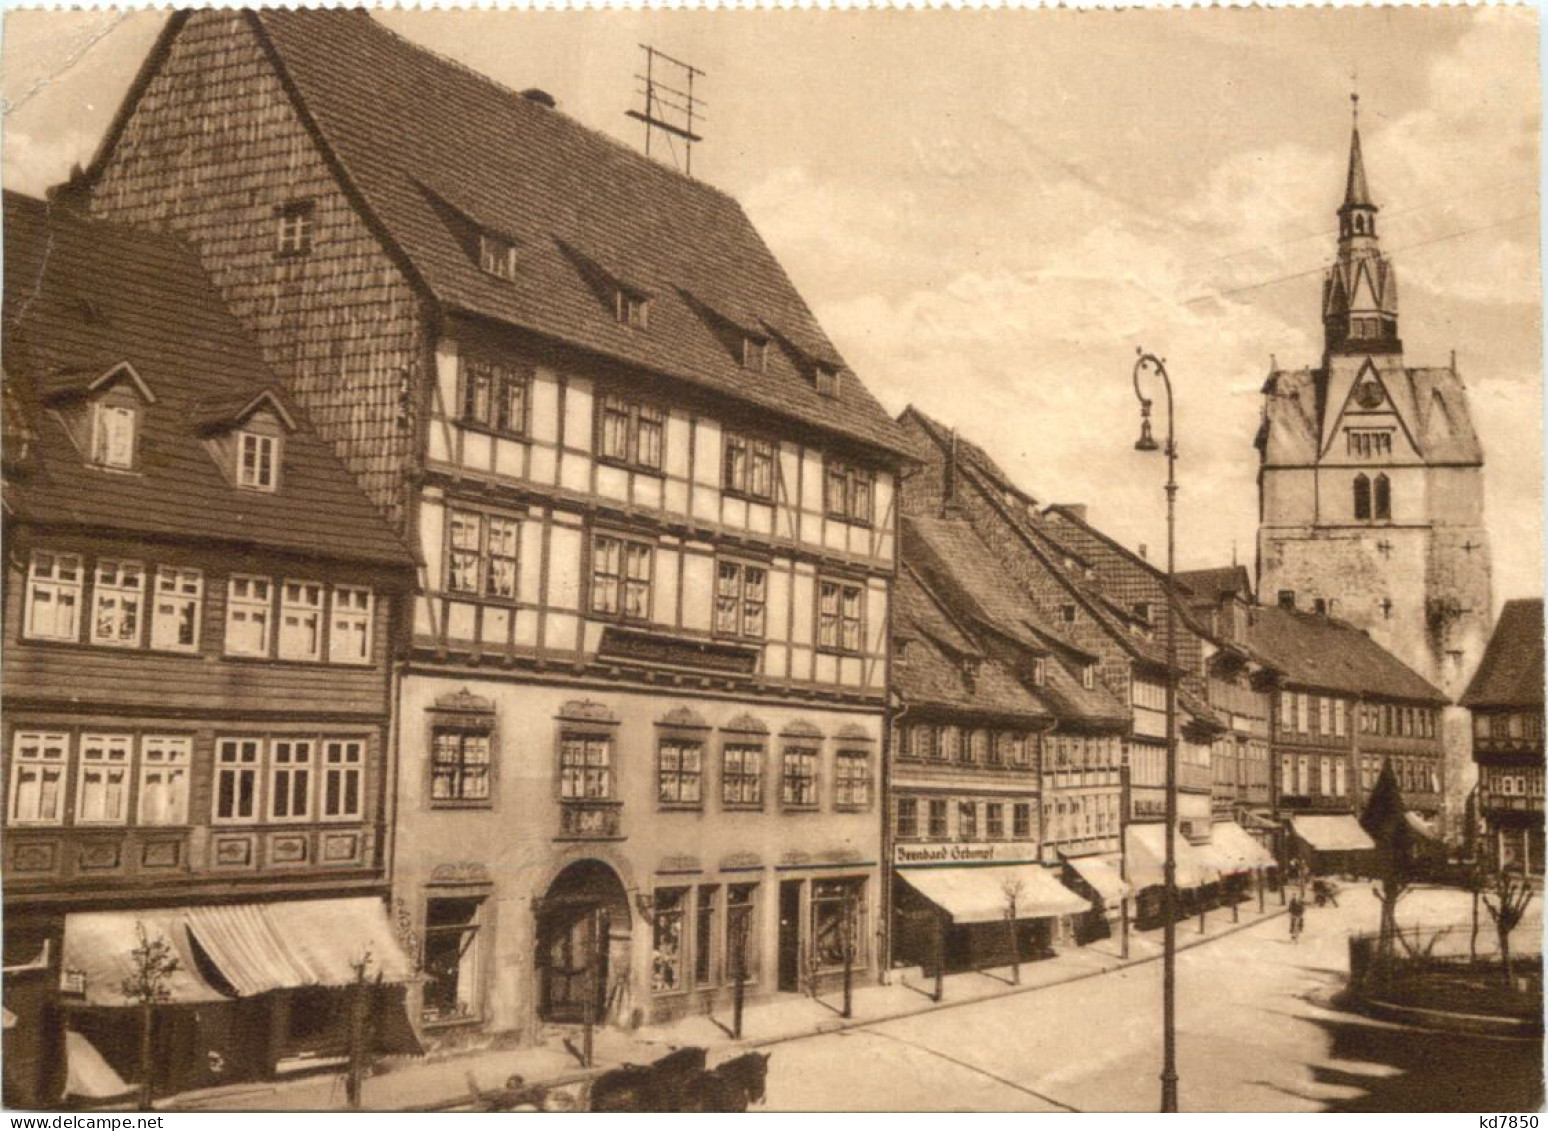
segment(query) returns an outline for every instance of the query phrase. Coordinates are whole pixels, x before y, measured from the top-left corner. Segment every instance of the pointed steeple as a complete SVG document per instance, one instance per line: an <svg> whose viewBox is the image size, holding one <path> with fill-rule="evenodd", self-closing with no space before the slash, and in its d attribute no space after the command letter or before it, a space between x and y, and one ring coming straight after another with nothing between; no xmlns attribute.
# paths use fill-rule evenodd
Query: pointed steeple
<svg viewBox="0 0 1548 1131"><path fill-rule="evenodd" d="M1358 118L1358 100L1360 96L1356 93L1351 95L1354 111L1354 119L1351 139L1345 197L1343 204L1344 209L1355 207L1367 207L1375 209L1370 197L1364 169Z"/></svg>

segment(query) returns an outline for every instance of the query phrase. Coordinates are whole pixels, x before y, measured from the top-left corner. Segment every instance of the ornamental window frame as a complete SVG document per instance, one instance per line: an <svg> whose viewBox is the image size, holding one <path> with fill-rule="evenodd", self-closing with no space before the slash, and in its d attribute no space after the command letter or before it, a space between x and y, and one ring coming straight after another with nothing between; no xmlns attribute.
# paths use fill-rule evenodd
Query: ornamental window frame
<svg viewBox="0 0 1548 1131"><path fill-rule="evenodd" d="M496 712L492 701L463 690L438 698L426 712L426 766L424 784L426 802L431 809L493 809L495 804L498 769L498 729ZM438 782L450 783L438 796ZM468 782L480 783L482 788L468 789Z"/></svg>
<svg viewBox="0 0 1548 1131"><path fill-rule="evenodd" d="M821 771L821 740L814 737L785 737L780 746L780 805L784 811L817 811L820 806Z"/></svg>
<svg viewBox="0 0 1548 1131"><path fill-rule="evenodd" d="M834 805L837 810L849 812L862 812L870 809L874 798L874 786L870 751L850 742L836 749L834 769Z"/></svg>

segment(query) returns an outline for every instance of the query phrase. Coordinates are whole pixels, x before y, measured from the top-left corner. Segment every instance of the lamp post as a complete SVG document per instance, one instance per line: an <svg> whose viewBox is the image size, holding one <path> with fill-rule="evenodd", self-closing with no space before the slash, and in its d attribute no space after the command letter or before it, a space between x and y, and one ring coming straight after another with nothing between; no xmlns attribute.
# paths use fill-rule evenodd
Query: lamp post
<svg viewBox="0 0 1548 1131"><path fill-rule="evenodd" d="M1163 1052L1161 1112L1178 1111L1178 1076L1176 1066L1175 978L1176 943L1175 914L1177 903L1176 874L1177 772L1176 690L1177 674L1176 607L1174 580L1176 472L1176 451L1172 389L1163 359L1139 349L1133 371L1134 390L1141 407L1142 432L1134 447L1139 452L1153 452L1159 449L1150 427L1151 400L1141 391L1140 376L1147 369L1160 379L1167 397L1167 429L1163 451L1167 461L1166 498L1167 502L1166 617L1167 678L1165 688L1166 741L1165 772L1165 839L1163 925Z"/></svg>

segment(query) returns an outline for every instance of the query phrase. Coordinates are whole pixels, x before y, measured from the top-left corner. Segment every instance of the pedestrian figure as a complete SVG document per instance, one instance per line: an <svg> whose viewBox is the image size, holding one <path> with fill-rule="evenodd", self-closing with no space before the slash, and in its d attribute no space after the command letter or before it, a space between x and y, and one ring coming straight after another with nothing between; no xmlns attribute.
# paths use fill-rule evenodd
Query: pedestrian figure
<svg viewBox="0 0 1548 1131"><path fill-rule="evenodd" d="M1292 897L1289 904L1289 929L1292 943L1297 943L1304 926L1304 905L1299 897Z"/></svg>

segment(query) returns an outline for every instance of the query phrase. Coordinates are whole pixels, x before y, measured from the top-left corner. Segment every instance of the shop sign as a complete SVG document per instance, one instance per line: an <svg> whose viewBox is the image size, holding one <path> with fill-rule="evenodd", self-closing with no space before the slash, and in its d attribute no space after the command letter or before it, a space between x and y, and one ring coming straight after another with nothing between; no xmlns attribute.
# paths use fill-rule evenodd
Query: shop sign
<svg viewBox="0 0 1548 1131"><path fill-rule="evenodd" d="M948 842L944 843L919 843L897 844L894 849L894 863L899 866L918 866L952 864L1037 862L1037 845L1025 842Z"/></svg>

